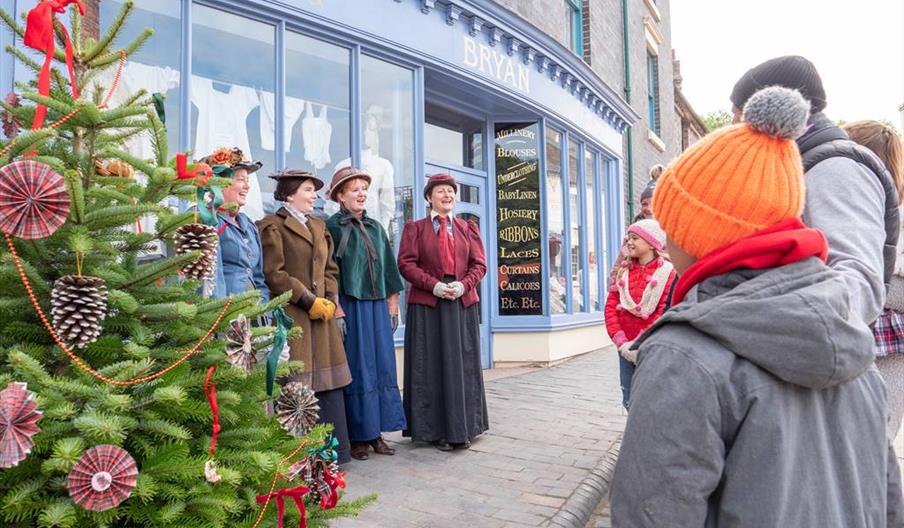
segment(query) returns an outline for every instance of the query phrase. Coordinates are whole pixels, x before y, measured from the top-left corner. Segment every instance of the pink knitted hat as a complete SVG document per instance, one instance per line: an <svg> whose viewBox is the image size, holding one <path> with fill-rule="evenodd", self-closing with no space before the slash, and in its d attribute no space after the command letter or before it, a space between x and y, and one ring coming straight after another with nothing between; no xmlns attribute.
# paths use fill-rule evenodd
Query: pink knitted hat
<svg viewBox="0 0 904 528"><path fill-rule="evenodd" d="M628 234L632 233L644 240L656 250L660 251L664 251L666 246L666 234L657 221L653 219L642 219L631 225L628 229Z"/></svg>

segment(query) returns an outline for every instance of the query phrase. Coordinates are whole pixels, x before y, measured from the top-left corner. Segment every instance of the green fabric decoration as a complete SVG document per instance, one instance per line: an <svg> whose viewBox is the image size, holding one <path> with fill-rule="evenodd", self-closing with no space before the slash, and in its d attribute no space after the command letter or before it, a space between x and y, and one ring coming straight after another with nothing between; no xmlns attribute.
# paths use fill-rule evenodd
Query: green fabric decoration
<svg viewBox="0 0 904 528"><path fill-rule="evenodd" d="M199 186L197 189L197 208L201 220L203 224L213 226L218 226L217 213L218 209L224 202L221 189L216 186Z"/></svg>
<svg viewBox="0 0 904 528"><path fill-rule="evenodd" d="M164 94L155 91L152 95L153 104L158 117L160 119L161 123L166 124L166 117L164 104L166 98Z"/></svg>
<svg viewBox="0 0 904 528"><path fill-rule="evenodd" d="M273 313L276 323L277 328L274 337L272 347L267 356L266 383L266 388L268 396L273 396L273 390L279 358L286 344L289 329L293 326L294 322L292 318L287 315L283 307L278 307Z"/></svg>

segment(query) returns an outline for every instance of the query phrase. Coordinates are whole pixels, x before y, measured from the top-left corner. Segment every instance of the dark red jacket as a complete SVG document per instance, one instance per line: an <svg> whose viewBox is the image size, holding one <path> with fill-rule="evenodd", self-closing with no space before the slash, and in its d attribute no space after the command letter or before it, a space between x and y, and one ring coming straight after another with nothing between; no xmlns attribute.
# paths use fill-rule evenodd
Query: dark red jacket
<svg viewBox="0 0 904 528"><path fill-rule="evenodd" d="M438 245L437 235L434 229L432 220L429 216L420 220L407 222L404 227L398 257L398 266L402 275L410 284L407 299L408 304L419 304L434 307L439 299L432 293L435 285L443 276L443 267ZM460 299L464 307L469 307L479 301L477 285L486 273L486 258L478 227L476 223L454 218L453 228L455 265L455 279L464 285L465 293Z"/></svg>
<svg viewBox="0 0 904 528"><path fill-rule="evenodd" d="M623 343L617 341L615 337L619 331L623 332L627 341L633 340L656 321L662 314L672 282L676 279L676 274L673 269L668 278L666 286L655 311L649 318L644 319L625 310L617 309L620 300L617 285L611 284L605 307L605 321L608 334L618 347ZM658 258L654 260L645 266L640 266L633 260L629 266L628 279L628 286L631 296L639 302L648 283L647 278L655 272L659 265Z"/></svg>

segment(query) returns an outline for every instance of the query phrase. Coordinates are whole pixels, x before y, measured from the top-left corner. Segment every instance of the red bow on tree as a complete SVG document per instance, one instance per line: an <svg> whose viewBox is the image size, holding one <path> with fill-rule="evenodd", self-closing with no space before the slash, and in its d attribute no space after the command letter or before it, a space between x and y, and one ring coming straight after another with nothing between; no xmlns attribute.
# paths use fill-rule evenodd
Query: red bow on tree
<svg viewBox="0 0 904 528"><path fill-rule="evenodd" d="M311 490L305 486L299 486L294 488L284 488L274 493L266 495L260 495L256 497L257 504L263 504L270 500L275 499L277 504L278 523L277 528L284 528L285 497L289 497L293 499L300 513L299 528L306 528L306 512L303 500L303 496Z"/></svg>
<svg viewBox="0 0 904 528"><path fill-rule="evenodd" d="M180 153L176 155L176 159L177 179L189 179L200 178L199 186L206 184L206 180L210 178L212 171L208 164L204 163L197 163L193 169L188 170L187 155L184 153Z"/></svg>
<svg viewBox="0 0 904 528"><path fill-rule="evenodd" d="M85 16L85 8L81 0L43 0L27 14L24 45L45 53L45 60L38 78L38 91L41 96L49 97L50 91L50 69L55 53L54 26L58 26L62 34L65 45L66 62L69 74L72 93L73 97L77 99L79 95L74 73L72 44L68 32L63 24L59 23L55 18L54 13L65 13L67 6L75 3L81 16ZM40 129L43 125L47 110L46 106L42 104L37 104L32 130Z"/></svg>

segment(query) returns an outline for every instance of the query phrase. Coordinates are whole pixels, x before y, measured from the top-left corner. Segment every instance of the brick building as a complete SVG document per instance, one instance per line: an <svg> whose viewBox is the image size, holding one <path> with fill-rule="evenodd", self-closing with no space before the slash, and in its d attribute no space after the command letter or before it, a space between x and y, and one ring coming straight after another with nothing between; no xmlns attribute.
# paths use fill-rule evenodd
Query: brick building
<svg viewBox="0 0 904 528"><path fill-rule="evenodd" d="M624 137L624 170L634 178L626 178L625 200L625 211L636 209L639 196L649 178L649 169L657 164L666 164L697 139L705 134L705 126L680 91L680 74L673 64L672 55L669 0L496 0L501 4L577 53L605 83L620 93L641 118Z"/></svg>

